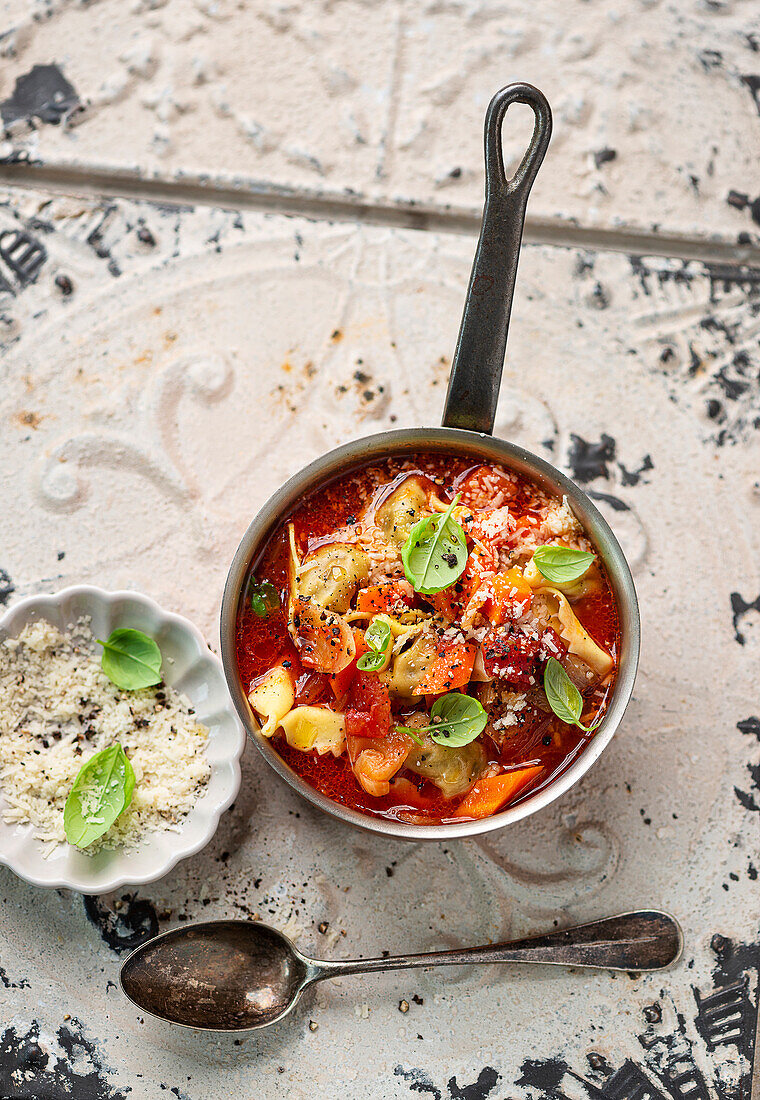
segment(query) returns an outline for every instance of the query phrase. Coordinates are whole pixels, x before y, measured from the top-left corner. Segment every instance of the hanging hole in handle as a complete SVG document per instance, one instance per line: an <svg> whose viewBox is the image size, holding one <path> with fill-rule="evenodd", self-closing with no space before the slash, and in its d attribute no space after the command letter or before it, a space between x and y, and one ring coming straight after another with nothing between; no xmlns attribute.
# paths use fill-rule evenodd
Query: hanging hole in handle
<svg viewBox="0 0 760 1100"><path fill-rule="evenodd" d="M523 193L526 198L542 162L551 137L552 123L551 111L544 95L532 85L521 83L507 86L494 96L488 108L485 126L485 161L487 193L494 189L505 194ZM526 150L511 176L507 178L504 164L502 131L508 108L513 107L510 113L510 146L514 111L514 105L526 106L534 116L531 137L521 145Z"/></svg>
<svg viewBox="0 0 760 1100"><path fill-rule="evenodd" d="M499 135L504 177L505 181L508 186L512 183L524 158L526 150L529 146L535 129L536 120L532 108L527 104L516 102L509 109L508 123L501 125Z"/></svg>

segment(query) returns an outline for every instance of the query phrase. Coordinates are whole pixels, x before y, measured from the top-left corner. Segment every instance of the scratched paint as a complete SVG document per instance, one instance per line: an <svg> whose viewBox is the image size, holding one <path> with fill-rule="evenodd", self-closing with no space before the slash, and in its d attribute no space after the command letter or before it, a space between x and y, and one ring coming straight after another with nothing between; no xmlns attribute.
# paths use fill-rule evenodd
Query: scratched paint
<svg viewBox="0 0 760 1100"><path fill-rule="evenodd" d="M42 1036L40 1026L34 1023L23 1031L14 1026L8 1027L0 1034L0 1089L4 1100L65 1100L74 1096L78 1100L126 1100L127 1093L110 1085L108 1079L111 1071L104 1066L96 1044L86 1035L80 1022L75 1019L58 1027L54 1037Z"/></svg>

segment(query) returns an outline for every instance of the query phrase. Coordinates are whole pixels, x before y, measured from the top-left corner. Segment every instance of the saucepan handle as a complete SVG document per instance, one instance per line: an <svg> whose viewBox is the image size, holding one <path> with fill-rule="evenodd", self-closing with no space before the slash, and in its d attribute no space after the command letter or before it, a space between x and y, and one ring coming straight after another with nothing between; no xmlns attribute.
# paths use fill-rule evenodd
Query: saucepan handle
<svg viewBox="0 0 760 1100"><path fill-rule="evenodd" d="M494 422L528 196L551 137L552 119L549 103L539 90L527 83L513 83L500 90L491 101L485 119L485 202L480 233L451 371L442 425L492 434ZM510 180L505 177L501 137L502 124L508 108L514 102L528 104L534 112L535 124L530 144L514 176Z"/></svg>

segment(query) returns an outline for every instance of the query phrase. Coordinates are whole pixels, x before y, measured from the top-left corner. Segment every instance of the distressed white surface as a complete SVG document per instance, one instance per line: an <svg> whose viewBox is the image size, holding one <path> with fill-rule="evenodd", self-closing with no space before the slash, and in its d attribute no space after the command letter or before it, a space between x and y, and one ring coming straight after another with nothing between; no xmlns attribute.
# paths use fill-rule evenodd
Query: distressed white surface
<svg viewBox="0 0 760 1100"><path fill-rule="evenodd" d="M760 495L757 488L758 288L712 279L702 266L529 246L522 258L497 431L565 465L573 450L572 434L597 443L607 432L616 450L586 487L623 503L623 511L601 501L631 560L643 612L642 665L631 709L610 747L584 780L549 809L481 842L412 846L353 833L301 803L250 750L244 761L244 792L209 849L139 895L174 919L258 914L298 932L300 948L337 957L482 942L645 905L666 907L682 919L688 943L683 963L666 975L635 979L559 971L472 969L346 980L325 986L277 1030L238 1041L199 1036L143 1019L113 987L118 961L83 914L80 898L33 890L0 870L4 1016L23 1034L35 1017L50 1051L65 1011L95 1040L109 1085L153 1098L167 1085L196 1100L230 1095L369 1100L424 1094L454 1100L544 1095L525 1076L525 1060L559 1056L577 1073L601 1086L586 1055L601 1055L614 1070L631 1057L668 1096L656 1069L685 1047L711 1086L736 1079L745 1063L732 1044L710 1050L696 1031L693 988L712 991L715 932L747 945L757 940L757 812L742 807L733 788L752 796L747 765L757 763L757 743L735 725L756 712L760 614L751 611L737 622L745 643L738 645L731 622L731 592L751 602L759 591ZM105 207L14 192L0 211L0 229L26 226L48 252L35 283L3 299L6 349L0 363L1 470L4 515L0 560L21 595L78 581L137 588L191 618L214 641L222 584L238 539L266 495L311 457L346 439L391 425L438 422L474 242L459 238L207 211L172 213L128 202ZM642 1011L657 1000L664 1022L647 1027ZM68 274L75 290L65 299L53 279ZM743 966L754 998L756 961ZM156 247L138 241L140 226L150 228Z"/></svg>
<svg viewBox="0 0 760 1100"><path fill-rule="evenodd" d="M13 127L3 155L25 154L46 164L127 168L172 177L187 173L335 193L351 190L373 200L407 199L468 209L479 209L482 192L482 120L490 95L510 80L529 80L544 89L555 111L555 135L532 198L531 216L572 218L590 227L650 229L735 241L738 234L760 232L748 209L734 209L725 202L730 190L759 199L760 107L753 101L752 78L760 74L759 33L756 0L600 0L543 0L529 5L518 0L308 0L101 0L83 5L66 0L6 0L0 7L0 100L10 96L16 79L37 64L58 63L88 108L71 126ZM511 165L526 142L526 122L514 113L507 126L506 148Z"/></svg>

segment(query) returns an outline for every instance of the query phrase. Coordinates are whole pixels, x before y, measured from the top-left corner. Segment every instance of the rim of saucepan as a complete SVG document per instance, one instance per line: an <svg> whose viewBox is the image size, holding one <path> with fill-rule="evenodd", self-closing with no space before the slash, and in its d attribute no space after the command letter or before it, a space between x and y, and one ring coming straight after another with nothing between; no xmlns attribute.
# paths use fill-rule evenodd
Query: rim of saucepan
<svg viewBox="0 0 760 1100"><path fill-rule="evenodd" d="M640 644L640 623L637 597L629 566L612 529L587 495L560 471L540 457L512 443L480 433L450 428L414 428L393 430L352 441L325 454L294 474L262 507L243 536L228 573L222 601L220 626L222 661L232 699L243 724L262 755L277 774L309 802L332 817L377 834L413 840L448 840L486 833L523 819L553 802L586 773L612 739L630 700L637 670ZM546 787L521 802L489 818L459 823L435 825L415 825L368 815L337 803L318 791L291 769L262 734L248 703L239 674L235 647L237 612L249 567L259 556L269 536L305 496L356 466L402 454L450 452L501 463L534 479L554 493L567 496L573 510L593 542L606 569L617 605L621 639L617 679L610 704L600 727L574 762Z"/></svg>

